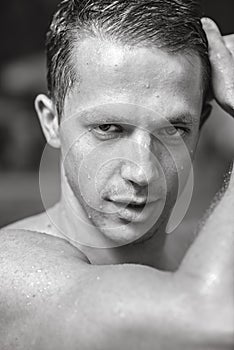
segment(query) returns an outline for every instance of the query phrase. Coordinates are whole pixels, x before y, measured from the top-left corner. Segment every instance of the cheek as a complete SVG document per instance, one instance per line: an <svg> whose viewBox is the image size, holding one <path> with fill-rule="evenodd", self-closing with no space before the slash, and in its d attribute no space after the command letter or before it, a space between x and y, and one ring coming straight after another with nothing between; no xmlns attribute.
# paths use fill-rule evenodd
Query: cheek
<svg viewBox="0 0 234 350"><path fill-rule="evenodd" d="M64 159L64 167L67 178L70 185L77 196L82 198L88 205L93 204L94 206L102 200L101 195L110 184L112 181L114 176L118 173L119 161L113 159L113 152L110 146L105 148L103 145L90 145L90 140L85 138L81 141L77 142L72 146Z"/></svg>
<svg viewBox="0 0 234 350"><path fill-rule="evenodd" d="M192 170L192 163L193 147L191 146L192 142L189 146L184 144L183 146L179 147L175 147L170 150L164 148L162 153L160 162L166 179L167 187L167 195L174 198L175 196L183 190L187 182L189 175Z"/></svg>
<svg viewBox="0 0 234 350"><path fill-rule="evenodd" d="M62 152L62 159L63 165L62 163L65 172L66 178L69 184L73 191L76 195L79 194L79 170L80 164L82 161L82 156L78 156L80 155L76 152L76 147L72 146L69 151L65 154L65 152Z"/></svg>

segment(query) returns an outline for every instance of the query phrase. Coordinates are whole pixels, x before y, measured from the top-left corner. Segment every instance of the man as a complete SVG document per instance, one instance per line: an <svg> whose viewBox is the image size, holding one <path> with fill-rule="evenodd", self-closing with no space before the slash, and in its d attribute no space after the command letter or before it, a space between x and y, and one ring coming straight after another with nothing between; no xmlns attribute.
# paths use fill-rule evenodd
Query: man
<svg viewBox="0 0 234 350"><path fill-rule="evenodd" d="M233 284L234 280L233 231L234 186L232 173L227 190L203 227L176 272L170 258L176 252L168 248L166 230L171 211L176 201L178 187L184 187L199 136L199 130L211 111L208 102L210 63L212 68L213 95L225 110L234 115L233 101L234 67L232 54L234 45L233 36L222 38L215 23L209 19L201 20L209 42L210 62L208 58L208 48L196 1L75 1L67 0L62 2L52 24L48 37L48 77L50 96L37 96L36 107L47 142L54 147L61 148L61 201L46 213L13 225L1 232L1 349L200 349L232 349L234 345L234 303ZM179 245L174 238L173 246Z"/></svg>

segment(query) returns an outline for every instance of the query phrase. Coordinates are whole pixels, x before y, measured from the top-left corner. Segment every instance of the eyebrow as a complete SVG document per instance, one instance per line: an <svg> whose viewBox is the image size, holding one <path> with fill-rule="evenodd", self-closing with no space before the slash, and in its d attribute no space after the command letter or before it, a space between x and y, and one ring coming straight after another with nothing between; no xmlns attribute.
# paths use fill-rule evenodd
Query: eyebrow
<svg viewBox="0 0 234 350"><path fill-rule="evenodd" d="M198 118L193 117L192 114L188 113L184 114L182 114L177 116L173 116L168 118L166 118L168 122L176 124L176 123L180 123L193 124L198 122L197 119Z"/></svg>
<svg viewBox="0 0 234 350"><path fill-rule="evenodd" d="M106 121L112 122L110 121L115 122L124 123L124 118L116 115L104 112L102 112L98 110L94 110L90 111L83 111L79 116L82 120L86 122L86 121L92 123L90 122L95 122L96 119L99 123L104 122L108 122ZM127 119L126 122L127 124Z"/></svg>
<svg viewBox="0 0 234 350"><path fill-rule="evenodd" d="M79 114L79 118L81 118L84 122L91 123L95 123L95 121L99 123L103 123L110 122L130 124L129 121L122 116L119 116L112 114L93 109L92 111L83 111ZM191 113L183 113L178 115L162 118L162 120L158 120L159 123L164 120L171 124L177 124L181 123L189 125L190 124L195 124L199 123L199 118L197 118L193 117Z"/></svg>

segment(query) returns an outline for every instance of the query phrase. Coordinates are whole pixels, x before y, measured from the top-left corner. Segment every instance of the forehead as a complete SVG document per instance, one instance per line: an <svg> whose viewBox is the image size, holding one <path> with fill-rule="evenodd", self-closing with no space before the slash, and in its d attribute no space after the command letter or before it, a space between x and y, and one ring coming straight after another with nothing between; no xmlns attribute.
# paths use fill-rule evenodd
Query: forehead
<svg viewBox="0 0 234 350"><path fill-rule="evenodd" d="M170 54L156 47L152 48L123 45L119 43L95 38L86 38L74 48L72 56L72 64L78 80L65 104L65 108L75 107L78 109L89 108L99 104L112 103L127 103L138 104L154 110L159 108L161 113L168 114L168 108L173 109L190 109L190 112L196 114L201 107L202 101L202 71L201 60L197 55L181 54Z"/></svg>

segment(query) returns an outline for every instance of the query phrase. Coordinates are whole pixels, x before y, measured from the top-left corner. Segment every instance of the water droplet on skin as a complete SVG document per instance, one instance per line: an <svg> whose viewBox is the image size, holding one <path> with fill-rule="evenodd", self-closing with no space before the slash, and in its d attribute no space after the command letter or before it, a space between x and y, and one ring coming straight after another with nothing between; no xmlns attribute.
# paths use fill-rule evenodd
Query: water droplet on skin
<svg viewBox="0 0 234 350"><path fill-rule="evenodd" d="M38 269L37 272L40 273L43 271L40 269Z"/></svg>
<svg viewBox="0 0 234 350"><path fill-rule="evenodd" d="M103 206L98 207L102 210L103 208Z"/></svg>
<svg viewBox="0 0 234 350"><path fill-rule="evenodd" d="M88 180L91 180L91 176L89 174L88 176Z"/></svg>
<svg viewBox="0 0 234 350"><path fill-rule="evenodd" d="M150 84L148 83L145 85L146 89L149 89L150 88Z"/></svg>
<svg viewBox="0 0 234 350"><path fill-rule="evenodd" d="M97 280L100 281L100 277L98 276L97 275Z"/></svg>
<svg viewBox="0 0 234 350"><path fill-rule="evenodd" d="M122 319L126 317L125 312L124 312L122 303L118 305L117 305L114 311L115 311L116 314L121 318L122 318Z"/></svg>
<svg viewBox="0 0 234 350"><path fill-rule="evenodd" d="M91 132L92 130L92 128L88 128L88 131Z"/></svg>
<svg viewBox="0 0 234 350"><path fill-rule="evenodd" d="M66 278L69 279L71 278L70 275L67 275Z"/></svg>
<svg viewBox="0 0 234 350"><path fill-rule="evenodd" d="M90 215L87 216L89 217L87 218L92 219L92 216Z"/></svg>

